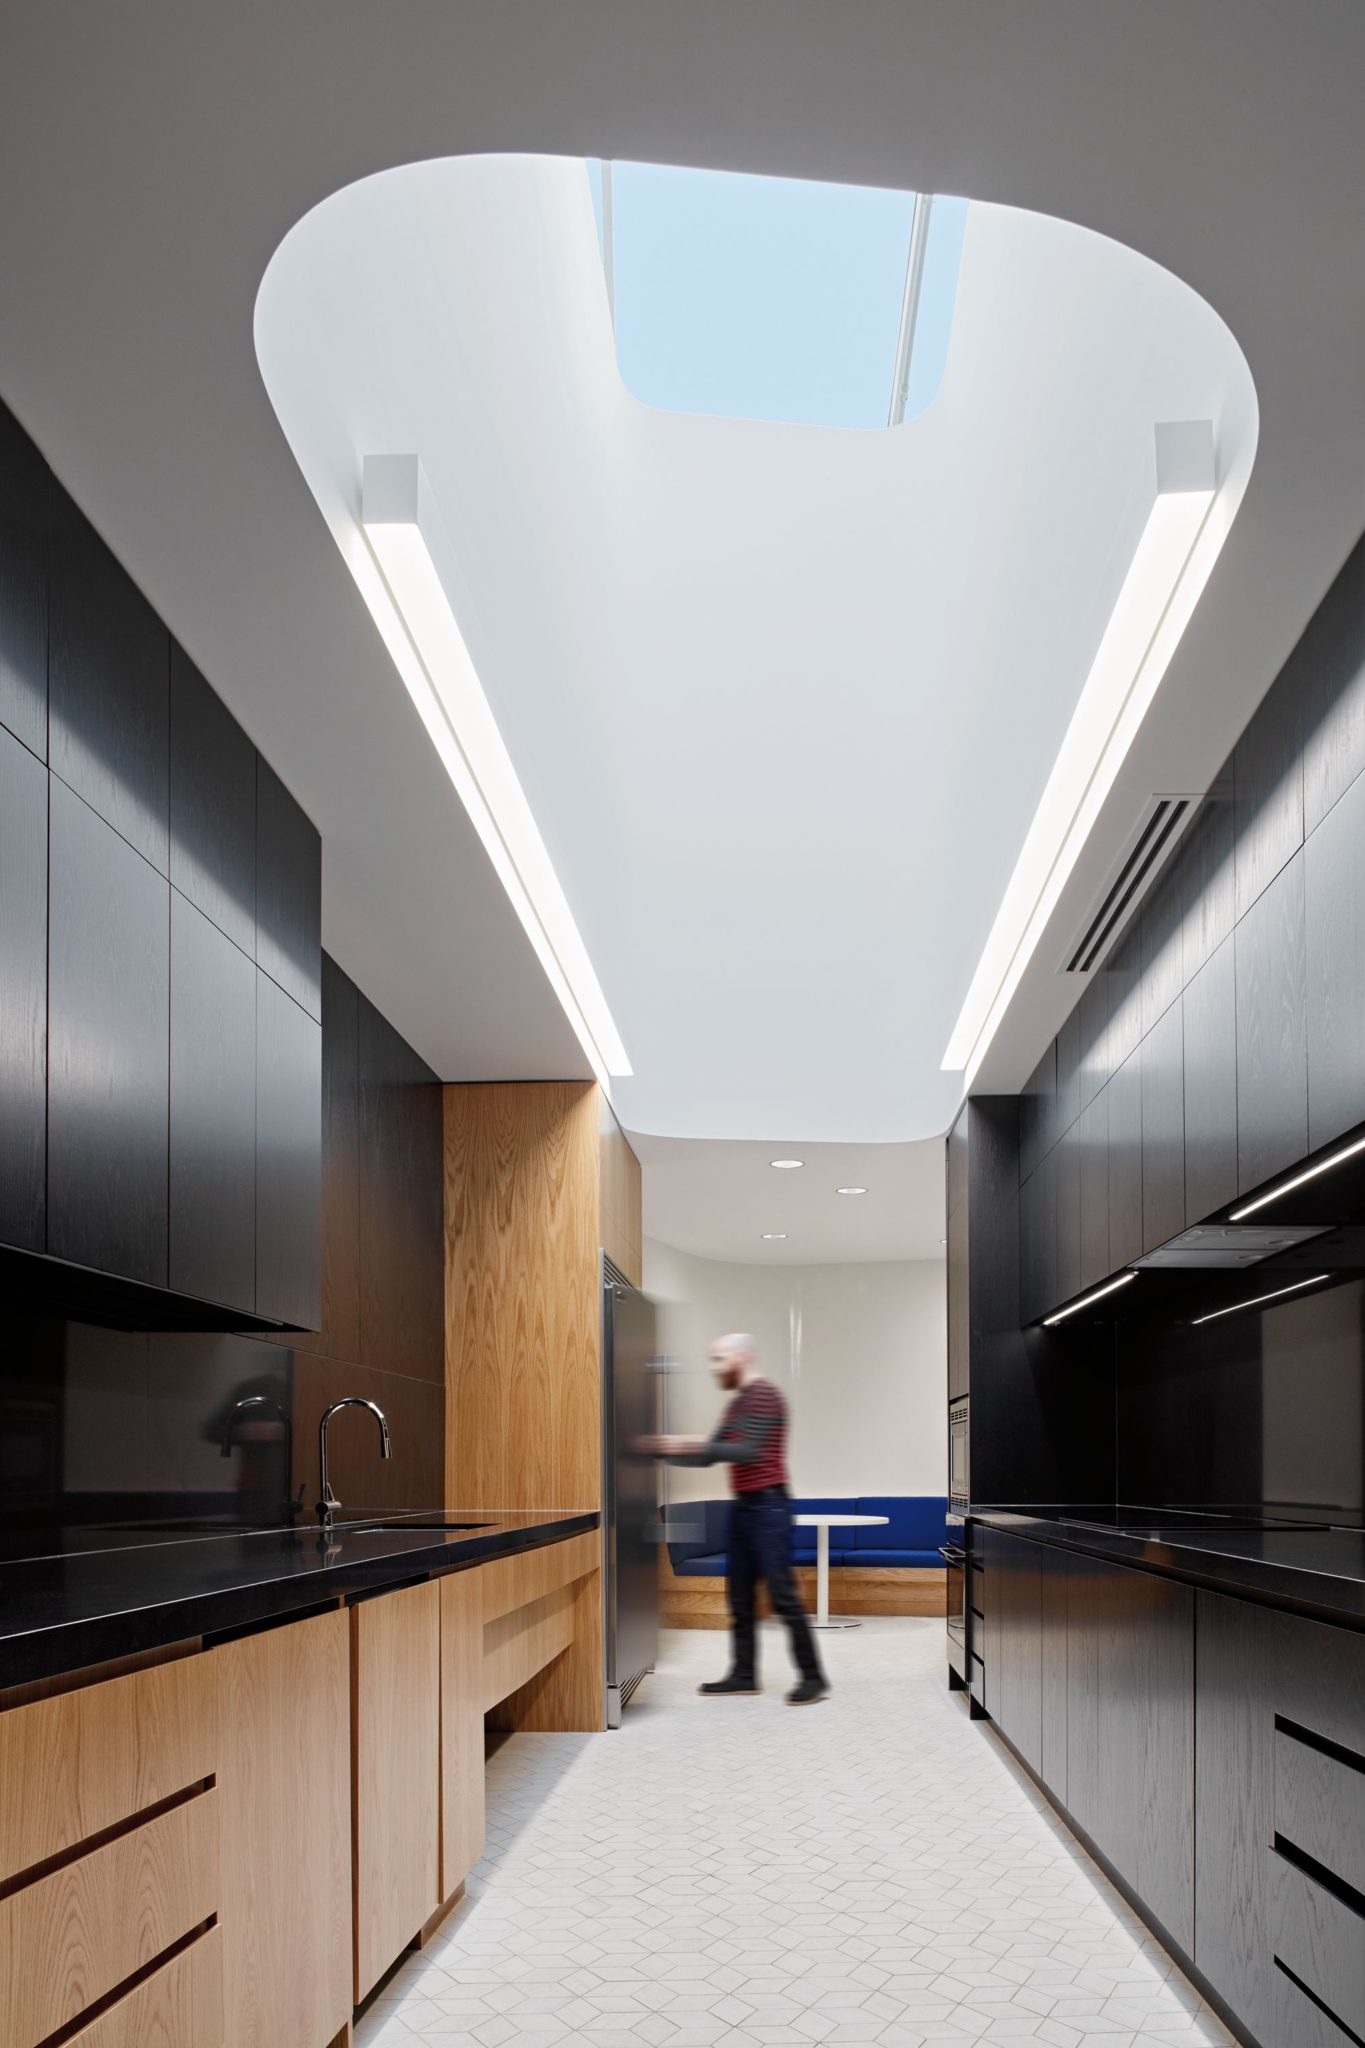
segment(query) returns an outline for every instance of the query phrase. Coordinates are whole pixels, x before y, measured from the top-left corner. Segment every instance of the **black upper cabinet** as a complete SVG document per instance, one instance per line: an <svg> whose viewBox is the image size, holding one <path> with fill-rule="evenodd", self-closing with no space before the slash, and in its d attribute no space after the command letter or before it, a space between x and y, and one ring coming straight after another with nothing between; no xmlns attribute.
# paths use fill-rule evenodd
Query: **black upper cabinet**
<svg viewBox="0 0 1365 2048"><path fill-rule="evenodd" d="M0 731L0 1242L41 1253L45 1245L46 1134L48 776L41 762L6 731Z"/></svg>
<svg viewBox="0 0 1365 2048"><path fill-rule="evenodd" d="M1110 986L1104 971L1095 971L1087 977L1077 1009L1079 1037L1078 1109L1083 1112L1102 1090L1109 1077L1108 1052Z"/></svg>
<svg viewBox="0 0 1365 2048"><path fill-rule="evenodd" d="M1109 1025L1107 1057L1111 1077L1136 1050L1142 1035L1141 930L1140 921L1130 927L1111 955L1103 971L1109 984Z"/></svg>
<svg viewBox="0 0 1365 2048"><path fill-rule="evenodd" d="M168 871L169 634L129 577L74 505L64 499L54 525L50 595L50 753L52 769L164 876Z"/></svg>
<svg viewBox="0 0 1365 2048"><path fill-rule="evenodd" d="M315 1019L321 1018L321 843L315 827L266 762L258 757L256 817L256 886L257 960L262 969Z"/></svg>
<svg viewBox="0 0 1365 2048"><path fill-rule="evenodd" d="M1304 855L1307 983L1308 1142L1315 1149L1365 1118L1365 779L1363 775L1349 787L1308 840Z"/></svg>
<svg viewBox="0 0 1365 2048"><path fill-rule="evenodd" d="M251 960L193 905L173 890L171 898L169 1197L169 1285L176 1291L254 1312L255 1305L256 1033L256 970Z"/></svg>
<svg viewBox="0 0 1365 2048"><path fill-rule="evenodd" d="M1080 1108L1080 1014L1077 1005L1059 1029L1056 1041L1056 1092L1052 1122L1052 1141L1057 1144L1074 1123Z"/></svg>
<svg viewBox="0 0 1365 2048"><path fill-rule="evenodd" d="M1185 886L1182 946L1182 973L1186 985L1231 933L1236 919L1233 800L1230 774L1225 774L1205 795L1187 831L1181 850L1181 874Z"/></svg>
<svg viewBox="0 0 1365 2048"><path fill-rule="evenodd" d="M1232 1200L1238 1192L1237 1153L1237 1045L1234 943L1228 938L1204 963L1185 990L1183 1000L1185 1174L1186 1220L1195 1224Z"/></svg>
<svg viewBox="0 0 1365 2048"><path fill-rule="evenodd" d="M1109 1229L1111 1270L1117 1270L1142 1254L1143 1248L1143 1183L1141 1053L1136 1050L1114 1073L1107 1087L1109 1138Z"/></svg>
<svg viewBox="0 0 1365 2048"><path fill-rule="evenodd" d="M1184 871L1179 849L1142 906L1140 926L1142 961L1140 1019L1142 1034L1147 1035L1180 996L1183 980Z"/></svg>
<svg viewBox="0 0 1365 2048"><path fill-rule="evenodd" d="M157 872L79 798L55 779L50 790L50 904L48 1250L57 1257L154 1286L167 1285L167 1237L169 1010L169 885Z"/></svg>
<svg viewBox="0 0 1365 2048"><path fill-rule="evenodd" d="M321 1027L264 973L256 971L256 1085L256 1306L258 1315L314 1332L321 1328Z"/></svg>
<svg viewBox="0 0 1365 2048"><path fill-rule="evenodd" d="M1026 1084L1020 1101L1019 1142L1021 1182L1029 1176L1054 1141L1055 1105L1057 1072L1056 1044L1054 1040L1048 1046L1037 1068Z"/></svg>
<svg viewBox="0 0 1365 2048"><path fill-rule="evenodd" d="M1080 1198L1080 1288L1085 1289L1105 1278L1110 1270L1108 1157L1108 1090L1106 1086L1087 1106L1078 1123Z"/></svg>
<svg viewBox="0 0 1365 2048"><path fill-rule="evenodd" d="M173 641L170 648L170 754L169 758L170 882L248 955L254 955L256 922L256 753L254 747L183 650Z"/></svg>
<svg viewBox="0 0 1365 2048"><path fill-rule="evenodd" d="M1239 1194L1255 1186L1303 1157L1308 1143L1304 857L1302 851L1288 863L1240 921L1235 934Z"/></svg>
<svg viewBox="0 0 1365 2048"><path fill-rule="evenodd" d="M9 413L0 406L0 722L40 759L46 759L48 742L48 551L52 505L52 482L45 463Z"/></svg>
<svg viewBox="0 0 1365 2048"><path fill-rule="evenodd" d="M363 995L359 1004L360 1121L360 1269L361 1357L364 1364L437 1381L444 1376L442 1093L438 1079Z"/></svg>
<svg viewBox="0 0 1365 2048"><path fill-rule="evenodd" d="M1185 1228L1184 1107L1182 1009L1178 1001L1166 1010L1143 1041L1141 1053L1143 1250L1151 1250Z"/></svg>
<svg viewBox="0 0 1365 2048"><path fill-rule="evenodd" d="M1239 741L1233 755L1236 911L1239 919L1244 917L1302 844L1304 833L1303 789L1299 694L1278 684L1268 694Z"/></svg>
<svg viewBox="0 0 1365 2048"><path fill-rule="evenodd" d="M1068 1300L1081 1291L1081 1217L1080 1200L1081 1137L1079 1125L1075 1122L1064 1133L1047 1164L1052 1165L1056 1207L1056 1233L1057 1249L1054 1282L1056 1303Z"/></svg>
<svg viewBox="0 0 1365 2048"><path fill-rule="evenodd" d="M1289 666L1294 686L1301 693L1303 734L1303 793L1306 832L1312 833L1365 766L1365 541L1360 540L1303 635Z"/></svg>

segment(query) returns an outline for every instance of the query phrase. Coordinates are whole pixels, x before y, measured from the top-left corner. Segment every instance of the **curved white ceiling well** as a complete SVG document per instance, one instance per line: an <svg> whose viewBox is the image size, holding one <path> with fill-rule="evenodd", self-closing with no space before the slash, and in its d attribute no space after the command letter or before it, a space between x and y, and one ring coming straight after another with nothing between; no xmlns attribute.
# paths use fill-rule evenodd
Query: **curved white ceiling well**
<svg viewBox="0 0 1365 2048"><path fill-rule="evenodd" d="M256 351L272 404L319 507L373 607L377 574L359 523L362 462L368 454L419 452L444 529L439 575L634 1069L612 1092L626 1127L660 1136L877 1143L941 1133L962 1089L939 1062L1150 508L1155 422L1212 419L1218 452L1220 531L1234 516L1255 452L1257 402L1232 333L1198 294L1149 260L1085 228L990 204L970 207L946 371L934 405L895 430L867 432L671 414L640 405L620 382L585 165L567 157L483 157L435 161L379 174L326 199L290 231L269 266L256 307Z"/></svg>

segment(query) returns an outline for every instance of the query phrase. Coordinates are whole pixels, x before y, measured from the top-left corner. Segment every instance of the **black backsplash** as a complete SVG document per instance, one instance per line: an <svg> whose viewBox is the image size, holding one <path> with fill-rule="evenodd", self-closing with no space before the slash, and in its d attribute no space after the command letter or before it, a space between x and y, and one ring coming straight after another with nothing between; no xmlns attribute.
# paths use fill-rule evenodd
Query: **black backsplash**
<svg viewBox="0 0 1365 2048"><path fill-rule="evenodd" d="M339 969L324 956L322 1015L324 1086L323 1220L324 1328L315 1335L286 1339L230 1334L129 1332L11 1309L4 1318L0 1372L0 1555L27 1555L83 1531L130 1525L130 1540L183 1524L260 1526L288 1522L293 1502L307 1519L319 1494L315 1428L326 1404L354 1392L378 1400L392 1423L394 1460L381 1465L370 1419L354 1411L338 1419L333 1447L333 1476L343 1503L360 1512L437 1506L444 1496L443 1229L440 1086L437 1078ZM221 1455L235 1404L256 1393L275 1404L238 1419L229 1456ZM359 1227L370 1213L390 1220L387 1232ZM403 1312L400 1344L391 1327L399 1303Z"/></svg>

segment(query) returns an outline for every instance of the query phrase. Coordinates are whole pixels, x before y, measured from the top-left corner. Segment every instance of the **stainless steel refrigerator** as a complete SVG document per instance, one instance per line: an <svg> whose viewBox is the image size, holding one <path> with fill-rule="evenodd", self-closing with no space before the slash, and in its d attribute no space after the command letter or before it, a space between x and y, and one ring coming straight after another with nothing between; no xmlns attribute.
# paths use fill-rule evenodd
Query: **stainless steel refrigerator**
<svg viewBox="0 0 1365 2048"><path fill-rule="evenodd" d="M658 1482L655 1462L631 1449L636 1439L661 1430L662 1379L655 1356L655 1305L602 1254L603 1509L606 1687L608 1727L619 1727L623 1709L657 1658L659 1625Z"/></svg>

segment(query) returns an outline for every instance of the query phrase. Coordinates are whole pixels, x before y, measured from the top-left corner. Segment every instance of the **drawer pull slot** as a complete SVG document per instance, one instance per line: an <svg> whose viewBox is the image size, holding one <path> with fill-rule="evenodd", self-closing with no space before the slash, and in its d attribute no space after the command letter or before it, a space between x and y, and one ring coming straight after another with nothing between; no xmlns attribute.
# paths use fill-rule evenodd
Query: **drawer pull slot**
<svg viewBox="0 0 1365 2048"><path fill-rule="evenodd" d="M1319 2011L1339 2030L1344 2041L1354 2044L1354 2048L1365 2048L1365 2039L1342 2021L1307 1984L1285 1965L1277 1956L1274 1960L1274 1967Z"/></svg>

